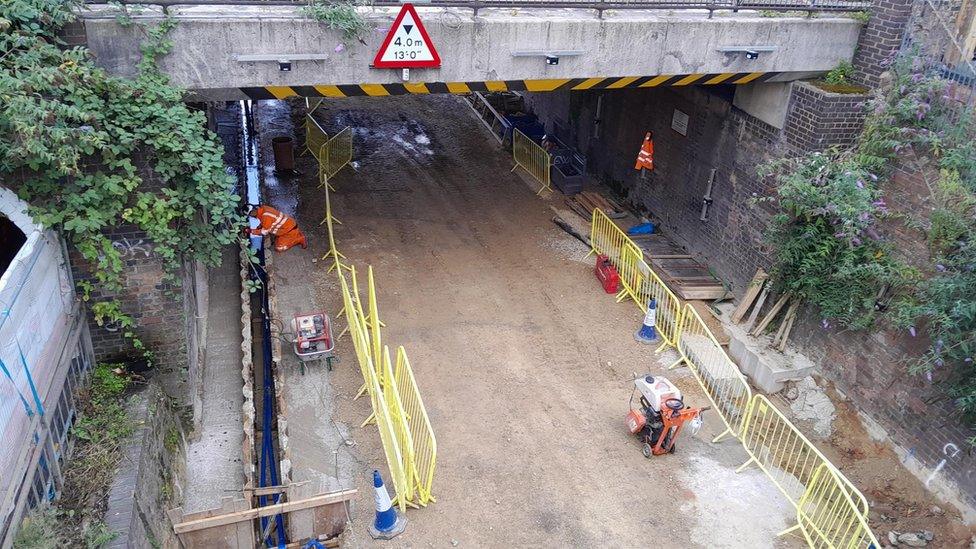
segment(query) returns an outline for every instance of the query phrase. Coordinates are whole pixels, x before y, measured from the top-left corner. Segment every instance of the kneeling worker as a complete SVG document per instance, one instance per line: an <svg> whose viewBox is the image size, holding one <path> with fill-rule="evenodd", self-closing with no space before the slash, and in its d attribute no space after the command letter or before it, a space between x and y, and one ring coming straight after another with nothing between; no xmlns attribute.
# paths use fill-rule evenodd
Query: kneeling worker
<svg viewBox="0 0 976 549"><path fill-rule="evenodd" d="M250 234L256 236L274 235L275 239L274 247L276 251L281 252L285 251L298 244L307 249L307 237L298 229L296 221L292 217L266 205L261 205L252 209L248 215L260 221L260 227L250 229Z"/></svg>

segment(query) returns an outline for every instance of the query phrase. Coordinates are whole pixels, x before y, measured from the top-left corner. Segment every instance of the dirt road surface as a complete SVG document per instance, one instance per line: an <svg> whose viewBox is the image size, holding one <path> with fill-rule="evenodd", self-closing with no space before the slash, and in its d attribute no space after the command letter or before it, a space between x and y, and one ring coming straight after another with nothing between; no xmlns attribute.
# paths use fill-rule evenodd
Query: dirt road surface
<svg viewBox="0 0 976 549"><path fill-rule="evenodd" d="M315 113L331 133L350 125L355 133L354 162L334 179L333 212L343 222L335 230L339 248L361 271L372 264L376 272L380 316L385 322L384 343L407 348L437 439L436 504L408 512L407 532L391 542L372 542L365 531L374 514L370 470L387 470L376 427L357 427L369 413L369 399L352 400L362 382L348 336L339 341L340 363L334 372L308 379L332 383L333 407L289 405L288 433L314 432L330 410L339 424L351 426L353 445L341 448L359 490L348 546L420 547L800 547L798 539L776 540L775 533L793 523L789 505L756 469L733 473L747 457L734 439L713 445L708 441L722 429L714 414L696 436L682 435L675 454L646 460L624 426L634 372L662 374L674 353L657 354L632 339L642 317L632 303L618 304L599 287L583 245L553 225L550 205L561 204L561 196L540 200L527 180L510 172L513 165L458 97L347 98L326 103ZM276 269L312 286L310 310L320 305L334 314L340 310L336 279L318 259L328 248L321 226L325 198L314 182L312 160L304 157L299 168L307 175L276 182L269 194L272 204L295 215L312 240L309 250L295 249L276 257ZM685 369L667 373L694 406L708 403ZM265 143L292 124L261 118ZM257 111L282 116L284 103L263 103ZM323 444L320 451L331 460L333 448ZM296 461L293 480L304 475Z"/></svg>

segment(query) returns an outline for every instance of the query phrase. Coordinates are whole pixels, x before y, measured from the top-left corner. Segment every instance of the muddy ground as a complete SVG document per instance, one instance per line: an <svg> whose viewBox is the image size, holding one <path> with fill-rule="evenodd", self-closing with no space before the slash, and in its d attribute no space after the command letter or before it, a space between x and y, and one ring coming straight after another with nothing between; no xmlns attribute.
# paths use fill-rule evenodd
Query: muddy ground
<svg viewBox="0 0 976 549"><path fill-rule="evenodd" d="M354 131L354 163L334 177L333 203L338 248L361 270L374 265L381 317L387 324L384 343L407 348L438 442L434 505L409 512L407 532L384 547L521 546L801 547L798 538L776 539L775 534L795 521L788 503L757 469L733 473L747 455L733 439L715 445L708 441L722 430L717 416L708 414L701 433L681 437L676 454L646 460L624 426L634 372L661 374L674 353L657 354L632 340L642 316L632 303L618 304L598 286L584 246L553 224L550 206L562 203L560 195L540 200L530 179L509 172L513 164L461 100L453 96L349 98L324 103L315 114L331 134L349 125ZM354 547L376 545L365 533L373 515L370 470L387 470L375 427L357 427L369 413L369 399L352 400L362 381L347 337L337 345L342 361L332 373L318 372L305 383L331 383L329 402L289 403L287 423L291 436L322 431L324 421L335 421L354 444L341 449L342 466L360 491L347 544ZM319 259L327 249L325 230L318 224L324 214L324 195L316 185L311 157L299 158L300 176L274 179L268 194L273 205L296 216L311 240L309 250L290 250L276 263L288 281L303 281L310 311L320 307L335 315L340 307L336 278ZM257 108L264 142L293 131L287 102L262 102ZM686 394L686 402L702 406L708 402L686 370L666 373ZM302 467L315 467L315 459L294 459L292 480L310 476ZM333 460L333 447L322 444L322 455ZM300 121L301 109L295 106L291 118ZM302 452L315 447L306 439Z"/></svg>

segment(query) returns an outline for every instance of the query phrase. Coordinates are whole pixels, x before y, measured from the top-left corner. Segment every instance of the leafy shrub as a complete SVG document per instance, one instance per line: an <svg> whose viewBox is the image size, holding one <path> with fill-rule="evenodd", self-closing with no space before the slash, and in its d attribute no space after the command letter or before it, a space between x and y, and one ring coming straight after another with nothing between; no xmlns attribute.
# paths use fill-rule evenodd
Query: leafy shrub
<svg viewBox="0 0 976 549"><path fill-rule="evenodd" d="M775 249L773 279L780 289L817 306L822 317L852 328L865 328L873 324L878 314L877 299L880 288L899 287L905 283L908 271L891 257L888 248L878 233L877 224L888 212L873 181L878 178L860 167L851 157L834 149L796 159L782 160L762 167L761 175L774 175L779 183L775 197L765 200L777 203L779 212L774 216L768 239Z"/></svg>
<svg viewBox="0 0 976 549"><path fill-rule="evenodd" d="M825 75L824 80L827 84L838 85L851 84L855 70L853 64L849 61L843 61Z"/></svg>

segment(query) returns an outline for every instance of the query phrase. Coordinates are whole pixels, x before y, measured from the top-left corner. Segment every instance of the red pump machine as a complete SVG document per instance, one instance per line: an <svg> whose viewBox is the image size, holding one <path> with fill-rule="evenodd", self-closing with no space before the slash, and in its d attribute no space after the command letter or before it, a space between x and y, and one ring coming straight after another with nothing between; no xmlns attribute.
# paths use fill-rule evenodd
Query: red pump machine
<svg viewBox="0 0 976 549"><path fill-rule="evenodd" d="M302 374L304 374L306 362L325 359L330 372L334 358L334 341L330 318L323 312L316 313L300 314L295 316L292 321L292 328L295 338L293 342L295 354L301 362Z"/></svg>

